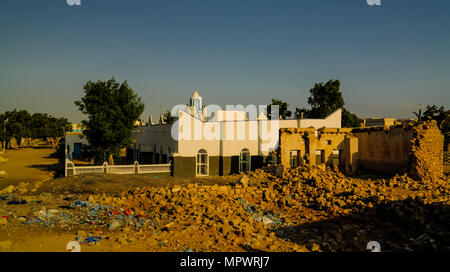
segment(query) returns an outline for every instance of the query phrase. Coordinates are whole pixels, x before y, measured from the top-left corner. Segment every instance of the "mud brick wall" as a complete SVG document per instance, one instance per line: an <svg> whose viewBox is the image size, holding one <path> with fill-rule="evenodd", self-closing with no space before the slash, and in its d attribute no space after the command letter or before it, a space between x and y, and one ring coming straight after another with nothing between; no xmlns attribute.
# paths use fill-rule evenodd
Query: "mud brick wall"
<svg viewBox="0 0 450 272"><path fill-rule="evenodd" d="M388 127L358 128L352 130L352 134L358 138L358 152L359 156L358 169L361 172L375 172L381 174L390 174L388 175L408 173L415 179L422 180L433 180L442 176L443 172L443 144L444 138L437 126L435 121L427 121L416 124L412 123Z"/></svg>
<svg viewBox="0 0 450 272"><path fill-rule="evenodd" d="M352 134L358 138L358 153L359 157L358 164L358 172L371 172L390 175L398 173L408 173L410 160L410 144L413 134L412 128L408 126L404 127L402 126L390 127L383 127L360 128L352 130Z"/></svg>
<svg viewBox="0 0 450 272"><path fill-rule="evenodd" d="M439 179L443 177L443 159L444 137L439 130L435 121L434 120L421 123L413 128L413 137L411 140L411 163L410 174L412 178L423 180L431 180L431 181Z"/></svg>
<svg viewBox="0 0 450 272"><path fill-rule="evenodd" d="M317 160L316 151L318 150L324 153L324 164L331 167L338 166L348 174L354 174L356 167L358 158L357 145L357 138L353 137L349 128L324 128L317 131L313 128L283 128L280 129L279 160L282 165L286 167L290 167L290 151L297 151L299 161L298 165L307 164L317 165L323 163ZM335 150L339 151L336 158Z"/></svg>

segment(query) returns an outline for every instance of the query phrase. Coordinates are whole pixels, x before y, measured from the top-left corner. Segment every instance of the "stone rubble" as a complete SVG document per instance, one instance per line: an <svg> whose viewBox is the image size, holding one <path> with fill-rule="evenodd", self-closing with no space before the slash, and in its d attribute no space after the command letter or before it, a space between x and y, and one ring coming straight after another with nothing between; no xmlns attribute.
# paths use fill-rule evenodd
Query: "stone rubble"
<svg viewBox="0 0 450 272"><path fill-rule="evenodd" d="M449 183L445 180L416 181L406 175L394 177L388 180L384 179L375 180L350 178L329 169L323 169L313 166L303 166L293 169L285 169L281 175L275 166L263 168L243 176L235 183L223 186L190 184L186 186L150 187L131 190L117 196L93 195L89 197L90 201L106 205L116 206L141 216L151 223L144 227L163 237L178 237L186 239L190 237L202 237L203 250L223 250L223 245L229 244L246 249L277 251L281 249L303 251L332 250L364 250L364 245L360 244L356 248L353 240L366 231L359 225L350 225L339 231L327 231L332 237L322 237L305 241L300 245L293 239L286 238L289 233L303 224L325 221L335 218L345 218L365 214L367 218L398 220L405 226L410 226L412 236L420 232L433 233L434 238L439 240L439 245L450 245L449 211L450 197ZM409 248L394 242L387 243L392 250L399 250ZM307 238L309 230L302 230L296 234ZM356 236L345 239L342 233Z"/></svg>

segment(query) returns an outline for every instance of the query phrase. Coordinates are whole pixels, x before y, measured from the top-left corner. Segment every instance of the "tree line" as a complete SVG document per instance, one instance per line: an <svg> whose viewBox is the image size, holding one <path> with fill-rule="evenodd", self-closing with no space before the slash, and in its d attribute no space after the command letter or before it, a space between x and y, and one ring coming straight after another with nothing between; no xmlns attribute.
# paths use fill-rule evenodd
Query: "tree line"
<svg viewBox="0 0 450 272"><path fill-rule="evenodd" d="M65 118L60 118L54 117L46 113L34 113L32 114L25 110L15 110L0 113L0 140L9 142L13 137L17 140L19 145L22 138L28 138L45 140L49 138L54 139L64 136L64 131L71 131L71 123Z"/></svg>

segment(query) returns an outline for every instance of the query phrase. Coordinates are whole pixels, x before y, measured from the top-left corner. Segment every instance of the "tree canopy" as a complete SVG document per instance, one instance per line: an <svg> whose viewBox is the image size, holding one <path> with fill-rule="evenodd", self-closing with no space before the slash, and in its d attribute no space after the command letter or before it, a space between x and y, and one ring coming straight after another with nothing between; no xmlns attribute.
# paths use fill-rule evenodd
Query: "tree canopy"
<svg viewBox="0 0 450 272"><path fill-rule="evenodd" d="M358 117L347 110L344 106L345 105L341 90L340 89L340 80L330 80L325 83L316 83L312 89L310 89L310 96L308 99L308 103L311 107L310 109L302 108L296 108L295 114L296 118L300 118L302 112L305 118L324 118L326 117L338 109L342 108L342 127L355 127L360 125L361 121Z"/></svg>
<svg viewBox="0 0 450 272"><path fill-rule="evenodd" d="M120 83L113 78L104 82L99 80L97 82L89 81L83 87L85 95L81 99L75 102L75 104L83 114L87 115L88 120L83 120L82 124L84 128L83 134L87 137L91 151L97 158L103 157L103 151L109 155L110 163L113 163L112 155L118 155L121 149L132 143L132 132L134 128L134 121L138 120L144 110L144 105L140 98L128 85L127 81Z"/></svg>
<svg viewBox="0 0 450 272"><path fill-rule="evenodd" d="M272 103L268 105L267 110L267 116L270 120L271 118L271 106L273 105L277 105L279 108L279 116L280 116L284 119L291 116L292 114L292 113L288 108L289 105L285 102L279 99L273 98L271 102Z"/></svg>
<svg viewBox="0 0 450 272"><path fill-rule="evenodd" d="M13 111L8 111L4 113L0 114L0 139L3 141L8 141L13 137L19 141L23 138L43 139L60 137L64 135L64 131L71 131L71 125L66 118L57 118L47 114L48 113L37 113L31 114L25 110L18 110L14 109Z"/></svg>
<svg viewBox="0 0 450 272"><path fill-rule="evenodd" d="M175 117L172 116L171 111L168 110L164 113L163 118L164 122L166 122L168 124L173 124L175 120Z"/></svg>

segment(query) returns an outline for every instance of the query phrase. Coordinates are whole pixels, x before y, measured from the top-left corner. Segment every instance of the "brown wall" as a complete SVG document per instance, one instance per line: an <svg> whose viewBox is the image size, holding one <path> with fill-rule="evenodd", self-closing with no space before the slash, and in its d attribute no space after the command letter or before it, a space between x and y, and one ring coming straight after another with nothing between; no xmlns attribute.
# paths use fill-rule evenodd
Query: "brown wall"
<svg viewBox="0 0 450 272"><path fill-rule="evenodd" d="M417 124L408 124L392 126L348 129L333 129L329 128L319 129L316 134L313 129L280 129L280 142L278 153L280 163L286 167L290 167L290 150L297 150L305 163L314 164L320 164L321 156L316 156L316 150L320 151L324 156L324 163L330 167L337 162L332 151L336 149L340 151L339 168L348 174L373 172L374 173L390 175L408 173L415 179L434 179L442 177L443 169L443 147L444 138L437 126L435 121L428 121Z"/></svg>
<svg viewBox="0 0 450 272"><path fill-rule="evenodd" d="M409 168L409 161L410 157L409 152L409 144L413 135L411 128L396 127L389 129L386 127L375 127L377 128L355 129L352 131L353 135L358 138L358 154L359 158L358 167L360 171L373 171L379 173L386 174L407 173Z"/></svg>
<svg viewBox="0 0 450 272"><path fill-rule="evenodd" d="M286 167L290 167L290 152L296 149L298 156L297 165L304 163L317 165L321 164L322 156L325 165L331 166L338 165L349 174L352 174L355 167L351 168L350 165L355 163L354 161L357 157L354 153L358 151L355 147L355 142L357 145L357 139L351 136L350 129L341 128L337 129L326 128L318 130L316 137L315 129L308 128L306 129L302 128L292 129L280 129L280 138L279 155L280 163ZM339 150L339 154L333 154L333 150ZM316 156L316 151L320 152L320 155ZM347 141L348 147L346 150L346 142ZM353 138L352 142L349 141Z"/></svg>
<svg viewBox="0 0 450 272"><path fill-rule="evenodd" d="M194 157L188 157L174 156L173 159L173 168L172 172L173 176L184 177L195 177L196 173L195 171L196 163L196 158Z"/></svg>

